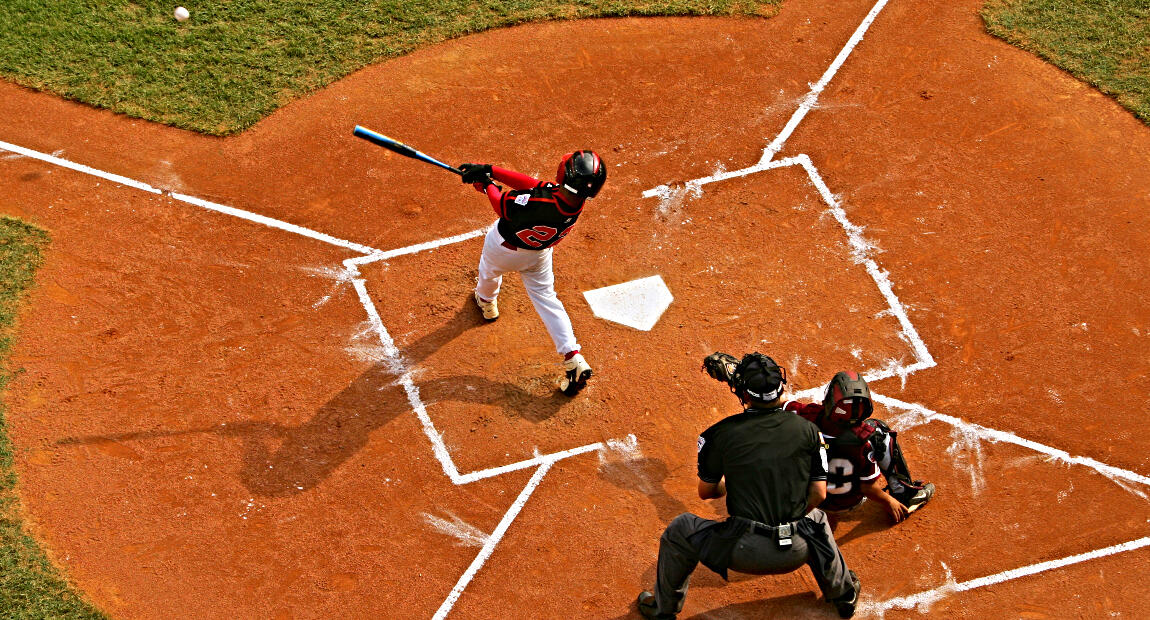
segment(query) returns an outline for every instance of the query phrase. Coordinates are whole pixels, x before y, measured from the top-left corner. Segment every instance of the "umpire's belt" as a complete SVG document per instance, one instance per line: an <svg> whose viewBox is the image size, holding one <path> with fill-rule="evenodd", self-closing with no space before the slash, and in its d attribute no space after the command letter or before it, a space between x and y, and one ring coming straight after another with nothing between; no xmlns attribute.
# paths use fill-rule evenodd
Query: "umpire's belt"
<svg viewBox="0 0 1150 620"><path fill-rule="evenodd" d="M797 521L785 523L778 526L772 526L756 521L742 517L734 517L749 524L749 531L766 536L776 541L780 548L789 548L792 544L792 538L797 532Z"/></svg>

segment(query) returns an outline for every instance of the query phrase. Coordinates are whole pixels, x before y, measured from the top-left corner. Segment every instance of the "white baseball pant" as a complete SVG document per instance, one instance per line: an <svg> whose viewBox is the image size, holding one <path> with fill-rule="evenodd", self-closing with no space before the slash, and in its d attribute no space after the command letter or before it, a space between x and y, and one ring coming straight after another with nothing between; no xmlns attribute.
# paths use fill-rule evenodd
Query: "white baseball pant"
<svg viewBox="0 0 1150 620"><path fill-rule="evenodd" d="M504 240L494 225L486 236L479 263L476 293L485 300L493 300L499 295L503 274L518 271L528 295L560 354L565 354L579 349L568 314L555 292L552 265L552 249L539 250L509 249L503 245Z"/></svg>

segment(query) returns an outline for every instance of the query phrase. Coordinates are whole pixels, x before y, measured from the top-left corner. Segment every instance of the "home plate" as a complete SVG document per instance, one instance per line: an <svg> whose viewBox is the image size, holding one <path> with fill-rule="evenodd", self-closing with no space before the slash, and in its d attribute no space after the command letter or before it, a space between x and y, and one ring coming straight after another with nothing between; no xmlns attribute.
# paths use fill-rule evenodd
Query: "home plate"
<svg viewBox="0 0 1150 620"><path fill-rule="evenodd" d="M648 331L654 326L673 300L673 296L660 276L656 275L623 283L592 290L583 293L595 316L610 321L644 331Z"/></svg>

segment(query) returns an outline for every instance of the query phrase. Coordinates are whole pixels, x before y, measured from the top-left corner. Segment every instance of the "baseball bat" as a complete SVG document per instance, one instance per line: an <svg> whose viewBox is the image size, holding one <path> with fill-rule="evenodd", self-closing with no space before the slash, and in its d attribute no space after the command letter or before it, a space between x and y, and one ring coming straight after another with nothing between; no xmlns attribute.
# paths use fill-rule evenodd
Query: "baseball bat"
<svg viewBox="0 0 1150 620"><path fill-rule="evenodd" d="M356 125L352 134L403 156L411 158L440 167L462 176L462 172L458 169L442 162L415 149L403 143L361 126Z"/></svg>

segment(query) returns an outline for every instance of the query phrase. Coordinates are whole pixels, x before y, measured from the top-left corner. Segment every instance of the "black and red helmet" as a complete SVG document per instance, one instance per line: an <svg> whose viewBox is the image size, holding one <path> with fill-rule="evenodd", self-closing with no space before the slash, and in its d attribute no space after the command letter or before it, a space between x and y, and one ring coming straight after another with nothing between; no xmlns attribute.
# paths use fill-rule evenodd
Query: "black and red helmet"
<svg viewBox="0 0 1150 620"><path fill-rule="evenodd" d="M596 196L606 181L607 174L605 166L598 154L590 150L581 150L564 156L557 170L557 183L576 195L583 198L592 198Z"/></svg>
<svg viewBox="0 0 1150 620"><path fill-rule="evenodd" d="M843 371L836 374L828 385L823 403L825 419L832 425L841 428L850 427L870 417L874 411L867 382L857 372L849 371Z"/></svg>

